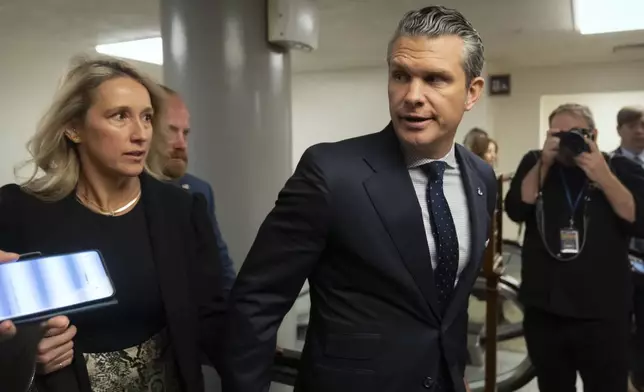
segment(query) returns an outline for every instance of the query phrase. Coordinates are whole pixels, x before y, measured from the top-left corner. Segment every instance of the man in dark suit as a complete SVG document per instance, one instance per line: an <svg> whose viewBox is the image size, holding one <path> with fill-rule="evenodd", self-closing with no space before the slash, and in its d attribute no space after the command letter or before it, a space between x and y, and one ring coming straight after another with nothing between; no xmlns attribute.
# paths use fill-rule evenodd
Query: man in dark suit
<svg viewBox="0 0 644 392"><path fill-rule="evenodd" d="M175 183L191 193L202 193L207 201L209 215L212 221L223 270L224 289L227 293L233 285L236 276L233 262L230 258L226 242L224 240L217 221L215 211L215 197L211 186L205 181L186 172L188 159L187 140L190 130L190 121L188 109L178 93L165 86L161 86L168 94L167 120L170 131L169 148L170 159L165 170L165 174L172 179Z"/></svg>
<svg viewBox="0 0 644 392"><path fill-rule="evenodd" d="M459 12L435 5L404 15L388 47L389 79L388 83L391 123L381 132L336 143L319 144L306 150L295 172L280 193L276 205L262 225L232 291L222 360L224 392L256 392L268 390L278 328L308 277L310 285L311 316L295 391L343 392L464 391L468 297L481 265L496 197L496 183L492 168L453 140L464 112L472 108L482 92L483 46L479 35Z"/></svg>
<svg viewBox="0 0 644 392"><path fill-rule="evenodd" d="M613 152L613 156L623 156L631 160L639 166L644 168L644 107L624 107L617 113L617 130L621 140L620 147ZM633 302L633 310L636 327L635 338L632 347L631 378L634 385L639 391L644 391L644 275L638 272L633 272L634 291ZM644 239L632 238L630 246L632 250L640 254L644 254Z"/></svg>

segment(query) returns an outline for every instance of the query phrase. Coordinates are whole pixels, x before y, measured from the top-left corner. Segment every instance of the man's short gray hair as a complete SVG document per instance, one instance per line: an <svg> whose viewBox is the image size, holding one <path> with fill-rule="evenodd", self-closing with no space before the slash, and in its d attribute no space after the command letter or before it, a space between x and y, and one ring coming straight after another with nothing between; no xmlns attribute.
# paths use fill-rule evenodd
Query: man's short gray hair
<svg viewBox="0 0 644 392"><path fill-rule="evenodd" d="M565 103L560 105L552 111L548 118L549 127L551 125L554 117L560 114L567 114L575 116L584 120L593 131L596 127L592 112L588 106L575 103Z"/></svg>
<svg viewBox="0 0 644 392"><path fill-rule="evenodd" d="M468 85L475 78L481 76L484 64L484 46L481 37L471 24L459 11L442 6L429 6L418 10L407 12L401 20L388 46L387 61L391 60L392 48L396 40L401 37L421 37L434 38L451 35L460 37L464 43L463 68L466 75Z"/></svg>

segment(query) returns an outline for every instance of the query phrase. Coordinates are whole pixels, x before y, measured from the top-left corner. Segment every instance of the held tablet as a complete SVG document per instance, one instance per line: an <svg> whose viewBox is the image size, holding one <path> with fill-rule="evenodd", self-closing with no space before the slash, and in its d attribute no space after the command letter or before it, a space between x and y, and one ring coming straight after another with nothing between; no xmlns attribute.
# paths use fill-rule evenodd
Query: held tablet
<svg viewBox="0 0 644 392"><path fill-rule="evenodd" d="M69 314L105 306L116 303L114 287L100 253L95 250L76 253L33 258L26 260L0 264L0 320L11 320L17 324L44 320L59 314Z"/></svg>

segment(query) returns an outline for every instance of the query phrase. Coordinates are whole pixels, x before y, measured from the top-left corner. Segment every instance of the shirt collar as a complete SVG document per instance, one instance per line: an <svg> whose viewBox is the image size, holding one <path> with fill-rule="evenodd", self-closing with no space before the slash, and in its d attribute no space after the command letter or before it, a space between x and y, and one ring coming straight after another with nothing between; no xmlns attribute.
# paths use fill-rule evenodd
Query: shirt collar
<svg viewBox="0 0 644 392"><path fill-rule="evenodd" d="M638 159L644 162L644 151L639 154L636 154L631 151L621 147L620 149L623 156L630 159Z"/></svg>
<svg viewBox="0 0 644 392"><path fill-rule="evenodd" d="M438 159L434 159L424 158L414 154L410 152L406 155L407 168L416 168L431 162L436 161L442 161L447 164L448 168L453 169L458 167L455 154L455 147L453 144L448 153L443 157Z"/></svg>

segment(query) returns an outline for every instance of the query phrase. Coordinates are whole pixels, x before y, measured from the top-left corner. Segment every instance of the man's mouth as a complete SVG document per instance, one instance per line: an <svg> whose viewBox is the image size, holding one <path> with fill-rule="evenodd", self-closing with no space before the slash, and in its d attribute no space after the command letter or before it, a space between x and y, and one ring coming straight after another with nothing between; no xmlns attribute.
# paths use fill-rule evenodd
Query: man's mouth
<svg viewBox="0 0 644 392"><path fill-rule="evenodd" d="M403 115L399 117L404 121L410 124L417 124L419 125L423 123L427 122L431 120L436 120L436 117L432 116L409 115L408 115Z"/></svg>
<svg viewBox="0 0 644 392"><path fill-rule="evenodd" d="M406 128L410 129L421 130L425 129L432 121L436 121L436 116L420 116L416 114L409 114L407 115L400 116L400 119Z"/></svg>

